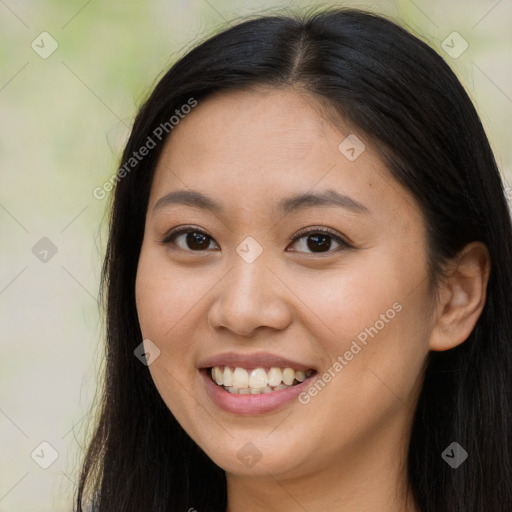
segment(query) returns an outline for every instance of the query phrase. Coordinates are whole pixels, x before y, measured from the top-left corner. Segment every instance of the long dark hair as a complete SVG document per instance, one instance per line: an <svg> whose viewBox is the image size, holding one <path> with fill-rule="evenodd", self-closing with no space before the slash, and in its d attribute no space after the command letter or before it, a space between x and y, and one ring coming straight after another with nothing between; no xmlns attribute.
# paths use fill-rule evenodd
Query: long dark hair
<svg viewBox="0 0 512 512"><path fill-rule="evenodd" d="M430 352L423 386L415 414L407 462L408 477L417 506L423 512L511 512L512 506L512 227L500 174L474 105L450 68L432 48L393 22L373 14L351 9L334 9L302 15L275 15L246 20L213 36L187 53L162 77L137 115L120 164L126 166L116 185L102 283L106 293L107 340L106 365L98 421L84 460L75 500L79 512L87 499L95 512L150 510L154 512L195 509L200 511L223 512L227 504L225 472L211 461L181 428L160 397L147 369L132 353L142 340L135 303L135 279L152 177L165 138L134 166L130 159L154 135L154 131L192 98L199 102L216 91L263 85L279 88L297 86L327 102L374 144L393 176L411 192L416 199L428 229L430 276L435 284L444 263L471 241L483 241L489 250L492 263L485 308L468 340L448 352ZM440 455L451 442L457 442L469 453L468 459L455 470Z"/></svg>

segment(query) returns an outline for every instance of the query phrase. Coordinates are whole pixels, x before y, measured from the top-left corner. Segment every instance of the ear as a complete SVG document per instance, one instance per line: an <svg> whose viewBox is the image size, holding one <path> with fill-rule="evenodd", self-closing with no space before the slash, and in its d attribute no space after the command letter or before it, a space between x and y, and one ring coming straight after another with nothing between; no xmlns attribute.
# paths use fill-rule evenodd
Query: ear
<svg viewBox="0 0 512 512"><path fill-rule="evenodd" d="M434 317L434 322L429 344L430 351L442 351L451 349L465 341L473 330L485 304L487 284L489 278L491 262L488 248L481 242L472 242L463 249L450 264L447 273L448 274L439 285L439 298Z"/></svg>

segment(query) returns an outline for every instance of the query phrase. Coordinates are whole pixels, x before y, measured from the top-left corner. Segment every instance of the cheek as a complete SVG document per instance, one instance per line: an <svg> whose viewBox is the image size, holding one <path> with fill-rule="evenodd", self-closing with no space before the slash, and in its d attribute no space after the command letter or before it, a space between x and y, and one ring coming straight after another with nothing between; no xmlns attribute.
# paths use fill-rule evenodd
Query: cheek
<svg viewBox="0 0 512 512"><path fill-rule="evenodd" d="M167 398L175 395L174 388L185 383L188 378L187 374L193 367L191 360L193 354L190 343L183 343L183 340L193 340L193 331L190 324L187 320L197 300L198 290L184 280L173 274L159 255L143 248L139 262L136 281L136 304L138 317L143 339L149 339L157 346L160 351L159 357L148 367L160 393L167 403Z"/></svg>
<svg viewBox="0 0 512 512"><path fill-rule="evenodd" d="M340 379L326 373L325 382L337 381L332 387L345 393L349 390L354 394L376 403L387 385L393 392L388 390L390 399L395 391L406 400L427 353L428 318L425 312L429 307L428 283L425 277L425 267L422 255L418 253L407 263L405 256L397 256L397 251L389 251L389 257L384 253L368 259L360 258L356 265L348 265L320 278L313 274L296 275L294 291L307 308L301 318L307 329L313 333L326 358L332 373Z"/></svg>
<svg viewBox="0 0 512 512"><path fill-rule="evenodd" d="M200 287L191 286L190 281L184 278L182 271L178 276L159 255L143 247L139 262L136 281L136 303L139 322L143 338L151 340L160 350L160 354L149 367L150 374L157 390L171 412L186 429L190 429L187 411L190 407L190 395L187 391L194 376L195 368L193 358L194 323L189 321L190 315L201 291Z"/></svg>
<svg viewBox="0 0 512 512"><path fill-rule="evenodd" d="M331 355L336 356L348 349L347 343L359 336L364 341L366 329L378 322L378 331L382 330L396 315L397 305L394 310L392 305L400 301L403 293L400 287L401 279L384 266L359 264L357 268L351 267L336 269L331 273L303 275L289 276L290 282L294 282L293 291L304 305L305 313L301 319L311 321L310 329L319 339L323 339ZM380 318L384 314L384 321Z"/></svg>
<svg viewBox="0 0 512 512"><path fill-rule="evenodd" d="M201 341L201 324L206 325L206 310L204 305L209 293L221 277L210 270L201 271L198 266L188 268L171 265L163 250L143 246L139 262L136 280L136 305L139 322L143 338L148 338L155 343L160 351L159 357L149 368L158 390L174 413L174 404L183 403L191 398L184 390L190 390L191 383L197 378L196 360Z"/></svg>
<svg viewBox="0 0 512 512"><path fill-rule="evenodd" d="M202 298L204 298L211 286L196 269L178 269L170 265L165 257L153 251L143 249L139 262L136 283L136 303L138 316L143 336L152 339L158 340L162 343L166 343L176 337L175 334L187 325L187 319L194 313L194 307L198 307Z"/></svg>

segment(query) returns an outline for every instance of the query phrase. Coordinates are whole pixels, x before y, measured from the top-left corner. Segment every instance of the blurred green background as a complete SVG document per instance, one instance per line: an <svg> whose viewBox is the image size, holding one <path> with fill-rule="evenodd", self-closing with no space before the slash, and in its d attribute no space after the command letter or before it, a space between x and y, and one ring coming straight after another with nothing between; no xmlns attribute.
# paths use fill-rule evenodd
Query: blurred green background
<svg viewBox="0 0 512 512"><path fill-rule="evenodd" d="M74 489L102 361L103 325L97 302L101 261L105 247L105 216L108 199L97 200L91 193L116 171L120 153L136 110L159 75L197 41L234 21L237 17L264 12L338 5L366 8L389 15L434 47L454 69L477 106L505 180L512 183L512 147L509 129L512 112L512 4L509 0L451 1L326 2L195 0L145 1L30 1L0 0L0 229L2 241L0 259L0 318L1 332L0 381L0 512L70 511ZM469 46L459 57L443 50L443 41L457 31Z"/></svg>

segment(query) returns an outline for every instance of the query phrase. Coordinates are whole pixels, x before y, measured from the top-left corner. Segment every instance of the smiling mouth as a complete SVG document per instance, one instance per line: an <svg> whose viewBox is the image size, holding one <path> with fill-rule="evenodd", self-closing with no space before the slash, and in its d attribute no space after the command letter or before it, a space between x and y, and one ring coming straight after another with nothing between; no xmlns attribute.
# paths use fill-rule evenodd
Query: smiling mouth
<svg viewBox="0 0 512 512"><path fill-rule="evenodd" d="M305 371L279 367L244 369L246 368L227 366L213 366L207 370L213 382L226 391L235 394L249 394L254 395L271 393L292 387L301 383L317 372L311 369Z"/></svg>

